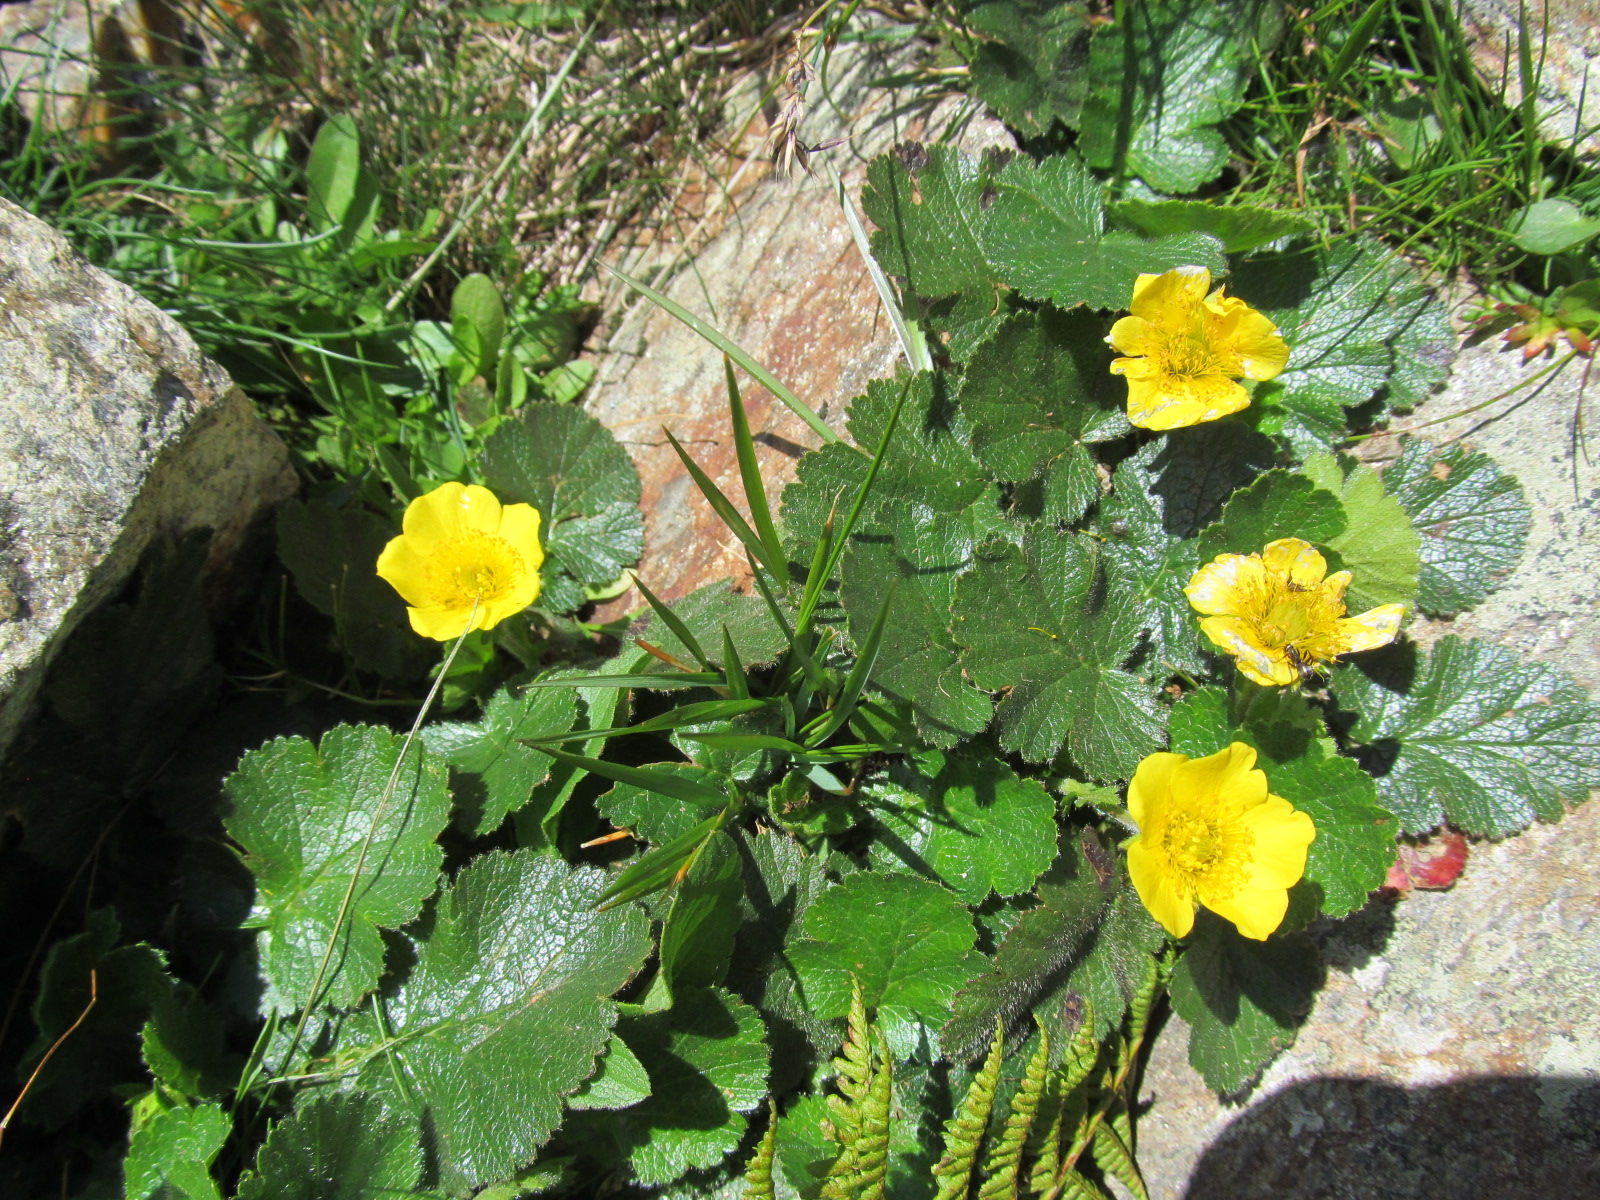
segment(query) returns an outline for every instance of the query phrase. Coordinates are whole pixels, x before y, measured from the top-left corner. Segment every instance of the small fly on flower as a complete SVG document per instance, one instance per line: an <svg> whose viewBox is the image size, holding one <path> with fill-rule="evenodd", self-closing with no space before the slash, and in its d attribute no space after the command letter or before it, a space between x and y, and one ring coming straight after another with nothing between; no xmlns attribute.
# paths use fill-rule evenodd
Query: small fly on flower
<svg viewBox="0 0 1600 1200"><path fill-rule="evenodd" d="M1299 672L1300 679L1302 686L1309 687L1313 686L1319 678L1317 671L1314 665L1302 656L1295 644L1291 643L1284 646L1285 654L1291 666ZM1291 586L1291 590L1304 591L1308 589Z"/></svg>

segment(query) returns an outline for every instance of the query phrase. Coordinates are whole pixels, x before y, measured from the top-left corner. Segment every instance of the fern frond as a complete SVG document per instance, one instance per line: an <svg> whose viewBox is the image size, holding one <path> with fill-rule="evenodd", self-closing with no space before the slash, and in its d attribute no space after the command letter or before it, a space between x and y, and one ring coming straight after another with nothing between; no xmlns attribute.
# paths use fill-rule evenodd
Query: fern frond
<svg viewBox="0 0 1600 1200"><path fill-rule="evenodd" d="M1161 958L1151 956L1147 961L1145 975L1130 1002L1128 1039L1131 1046L1138 1046L1142 1041L1155 1000L1164 990L1165 972Z"/></svg>
<svg viewBox="0 0 1600 1200"><path fill-rule="evenodd" d="M872 1031L867 1023L867 1006L861 996L861 980L850 977L850 1013L845 1019L845 1040L838 1050L838 1058L834 1058L834 1069L837 1074L833 1084L838 1087L838 1096L830 1096L826 1106L836 1115L859 1105L872 1082Z"/></svg>
<svg viewBox="0 0 1600 1200"><path fill-rule="evenodd" d="M932 1171L939 1184L936 1200L964 1200L969 1190L971 1177L993 1107L1003 1057L1004 1037L1003 1024L997 1020L995 1034L985 1062L974 1077L960 1106L945 1126L943 1153Z"/></svg>
<svg viewBox="0 0 1600 1200"><path fill-rule="evenodd" d="M1061 1069L1061 1083L1063 1097L1069 1095L1087 1079L1099 1057L1100 1043L1095 1034L1095 1016L1092 1004L1085 999L1082 1021L1064 1051Z"/></svg>
<svg viewBox="0 0 1600 1200"><path fill-rule="evenodd" d="M893 1098L891 1057L885 1044L881 1050L881 1066L875 1071L862 1106L862 1118L859 1136L855 1149L856 1167L854 1185L849 1195L859 1200L883 1200L886 1188Z"/></svg>
<svg viewBox="0 0 1600 1200"><path fill-rule="evenodd" d="M740 1200L776 1200L773 1173L776 1147L777 1113L775 1101L769 1100L769 1122L765 1133L745 1169L743 1180L745 1186Z"/></svg>
<svg viewBox="0 0 1600 1200"><path fill-rule="evenodd" d="M1039 1044L1024 1072L999 1139L991 1148L984 1164L984 1178L979 1190L979 1200L1015 1200L1019 1193L1019 1176L1024 1153L1052 1073L1050 1069L1050 1039L1041 1022L1039 1033Z"/></svg>
<svg viewBox="0 0 1600 1200"><path fill-rule="evenodd" d="M1103 1122L1095 1134L1090 1148L1095 1161L1105 1175L1116 1179L1127 1187L1137 1200L1148 1200L1148 1194L1132 1153L1127 1144L1110 1122Z"/></svg>
<svg viewBox="0 0 1600 1200"><path fill-rule="evenodd" d="M838 1095L830 1095L826 1101L831 1115L829 1136L841 1146L841 1153L828 1172L820 1193L822 1200L883 1200L886 1186L892 1103L892 1060L886 1044L879 1045L880 1065L874 1068L874 1028L868 1020L859 981L853 979L852 998L841 1055L834 1059Z"/></svg>
<svg viewBox="0 0 1600 1200"><path fill-rule="evenodd" d="M1053 1194L1056 1200L1110 1200L1105 1192L1090 1180L1075 1171L1068 1171L1058 1191Z"/></svg>
<svg viewBox="0 0 1600 1200"><path fill-rule="evenodd" d="M1026 1157L1032 1164L1028 1182L1030 1192L1036 1194L1046 1192L1053 1184L1054 1176L1060 1165L1062 1123L1067 1097L1062 1088L1062 1073L1059 1069L1048 1073L1044 1091L1026 1149Z"/></svg>

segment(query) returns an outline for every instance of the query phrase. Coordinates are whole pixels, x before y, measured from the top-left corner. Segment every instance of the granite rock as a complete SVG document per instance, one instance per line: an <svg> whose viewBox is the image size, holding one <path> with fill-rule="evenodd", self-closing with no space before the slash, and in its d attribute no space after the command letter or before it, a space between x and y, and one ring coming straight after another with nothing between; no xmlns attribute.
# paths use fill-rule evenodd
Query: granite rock
<svg viewBox="0 0 1600 1200"><path fill-rule="evenodd" d="M756 182L736 189L722 228L695 254L693 270L679 273L666 294L705 318L776 375L834 428L842 431L845 408L869 380L893 374L901 353L831 185L821 176L766 174L763 166ZM663 310L640 304L610 339L589 394L589 409L626 447L640 471L648 539L639 572L656 594L669 602L716 578L748 578L742 548L699 495L661 431L668 428L712 479L743 509L721 354ZM867 83L904 66L906 51L888 59L856 45L840 47L822 83L812 85L812 115L802 132L812 145L851 133L852 141L829 152L851 197L858 198L869 160L905 138L929 138L959 122L958 144L971 151L1012 141L1001 125L954 100L907 110L899 93ZM803 450L820 444L818 436L763 387L740 378L765 484L776 499ZM607 611L629 611L643 602L632 590ZM678 248L662 243L653 263L671 262ZM628 268L636 275L652 268L649 262Z"/></svg>
<svg viewBox="0 0 1600 1200"><path fill-rule="evenodd" d="M253 521L297 486L282 442L259 421L249 400L171 318L79 257L60 235L32 216L0 199L0 753L9 745L28 712L50 661L85 614L118 592L153 539L173 539L201 527L213 530L205 569L209 578L222 579Z"/></svg>
<svg viewBox="0 0 1600 1200"><path fill-rule="evenodd" d="M1525 15L1536 67L1540 132L1557 145L1569 146L1591 162L1600 154L1600 102L1594 85L1600 85L1600 9L1588 0L1465 0L1459 11L1474 60L1485 83L1497 92L1504 81L1507 104L1520 104L1522 92L1519 62L1519 26Z"/></svg>

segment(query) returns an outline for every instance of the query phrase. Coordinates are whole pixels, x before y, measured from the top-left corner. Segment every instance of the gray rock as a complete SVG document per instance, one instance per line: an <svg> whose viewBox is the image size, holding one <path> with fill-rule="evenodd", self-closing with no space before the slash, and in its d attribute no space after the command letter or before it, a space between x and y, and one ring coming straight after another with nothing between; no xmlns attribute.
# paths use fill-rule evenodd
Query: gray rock
<svg viewBox="0 0 1600 1200"><path fill-rule="evenodd" d="M1186 1060L1187 1028L1174 1018L1154 1045L1142 1093L1152 1107L1139 1125L1139 1153L1153 1200L1363 1200L1371 1196L1429 1198L1600 1195L1600 859L1600 803L1591 802L1561 820L1499 843L1474 845L1463 877L1445 893L1414 892L1402 902L1378 901L1332 933L1330 981L1297 1041L1240 1106L1218 1101ZM1590 688L1600 684L1600 469L1574 452L1570 434L1583 366L1575 361L1543 391L1518 393L1476 413L1425 424L1491 398L1538 370L1490 342L1462 351L1447 389L1396 425L1437 442L1460 437L1521 479L1535 514L1521 565L1482 606L1451 621L1424 622L1413 632L1425 643L1447 631L1497 640L1531 657L1557 662ZM1392 439L1367 451L1378 459L1393 451Z"/></svg>
<svg viewBox="0 0 1600 1200"><path fill-rule="evenodd" d="M0 199L0 754L25 718L48 665L78 621L122 587L151 539L175 537L200 527L214 530L206 570L219 572L230 563L253 519L292 493L296 485L282 442L258 420L249 400L172 319L79 257L50 226Z"/></svg>

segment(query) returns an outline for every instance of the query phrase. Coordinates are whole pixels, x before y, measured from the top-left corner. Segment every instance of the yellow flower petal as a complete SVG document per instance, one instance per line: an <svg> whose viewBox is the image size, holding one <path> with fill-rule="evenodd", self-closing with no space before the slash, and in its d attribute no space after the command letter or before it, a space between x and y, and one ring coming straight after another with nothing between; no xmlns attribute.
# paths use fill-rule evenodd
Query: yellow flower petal
<svg viewBox="0 0 1600 1200"><path fill-rule="evenodd" d="M1262 644L1261 636L1256 624L1245 618L1233 616L1211 616L1200 620L1201 630L1212 643L1236 659L1239 670L1253 681L1264 686L1289 686L1299 681L1299 672L1288 660L1282 648L1274 650Z"/></svg>
<svg viewBox="0 0 1600 1200"><path fill-rule="evenodd" d="M1171 774L1179 765L1189 761L1185 755L1159 752L1148 755L1141 761L1129 783L1128 794L1128 810L1135 824L1143 829L1147 814L1155 811L1154 807L1169 789Z"/></svg>
<svg viewBox="0 0 1600 1200"><path fill-rule="evenodd" d="M1195 900L1187 891L1181 890L1177 883L1162 867L1157 856L1139 839L1128 846L1128 867L1130 879L1137 893L1154 919L1174 937L1181 938L1188 935L1194 924Z"/></svg>
<svg viewBox="0 0 1600 1200"><path fill-rule="evenodd" d="M402 518L403 534L417 543L420 551L426 545L451 539L468 530L493 529L498 523L501 507L497 498L486 487L449 482L412 501Z"/></svg>
<svg viewBox="0 0 1600 1200"><path fill-rule="evenodd" d="M1187 320L1195 307L1201 303L1210 289L1211 276L1208 269L1200 266L1185 266L1160 274L1140 274L1136 280L1129 311L1161 325L1178 315Z"/></svg>
<svg viewBox="0 0 1600 1200"><path fill-rule="evenodd" d="M1261 589L1264 581L1264 565L1260 557L1255 555L1223 554L1199 569L1184 590L1194 608L1203 614L1220 615L1236 612L1240 589Z"/></svg>
<svg viewBox="0 0 1600 1200"><path fill-rule="evenodd" d="M1238 373L1255 380L1269 380L1279 374L1288 362L1289 350L1272 321L1237 298L1219 298L1206 302L1205 320L1207 336Z"/></svg>
<svg viewBox="0 0 1600 1200"><path fill-rule="evenodd" d="M1156 338L1156 330L1143 317L1127 316L1115 321L1108 337L1111 345L1122 354L1140 356L1154 353L1159 344Z"/></svg>
<svg viewBox="0 0 1600 1200"><path fill-rule="evenodd" d="M430 595L425 563L416 548L417 543L402 536L391 540L380 554L377 564L377 574L391 584L407 603L413 605L426 605Z"/></svg>
<svg viewBox="0 0 1600 1200"><path fill-rule="evenodd" d="M1191 377L1167 376L1139 381L1130 375L1128 417L1131 424L1156 431L1167 431L1221 418L1248 407L1250 400L1248 392L1237 382L1220 373Z"/></svg>
<svg viewBox="0 0 1600 1200"><path fill-rule="evenodd" d="M1258 887L1285 888L1293 886L1303 875L1309 847L1316 835L1314 823L1308 814L1293 808L1289 801L1269 793L1263 801L1246 811L1240 819L1252 835L1254 842L1250 883Z"/></svg>
<svg viewBox="0 0 1600 1200"><path fill-rule="evenodd" d="M1233 923L1242 935L1262 942L1280 926L1287 911L1287 891L1283 889L1267 889L1246 885L1226 897L1201 897L1201 902L1218 915Z"/></svg>
<svg viewBox="0 0 1600 1200"><path fill-rule="evenodd" d="M1243 743L1234 742L1218 753L1198 759L1191 759L1173 770L1170 787L1213 797L1217 803L1237 806L1241 808L1260 804L1268 794L1265 774L1253 769L1257 759L1257 750Z"/></svg>
<svg viewBox="0 0 1600 1200"><path fill-rule="evenodd" d="M1289 353L1270 319L1219 289L1208 297L1210 274L1204 267L1187 266L1161 274L1138 275L1130 304L1131 315L1117 320L1108 340L1125 357L1116 359L1109 369L1129 380L1128 420L1137 426L1163 431L1221 418L1249 406L1250 397L1237 378L1269 379L1284 369Z"/></svg>
<svg viewBox="0 0 1600 1200"><path fill-rule="evenodd" d="M1287 686L1310 680L1319 666L1345 653L1390 643L1398 633L1403 607L1389 604L1355 617L1346 617L1343 597L1352 575L1346 570L1325 578L1327 561L1309 542L1291 537L1270 542L1258 555L1222 555L1198 569L1185 589L1193 607L1204 616L1199 625L1209 641L1236 658L1241 673L1264 686Z"/></svg>
<svg viewBox="0 0 1600 1200"><path fill-rule="evenodd" d="M1359 615L1338 621L1340 653L1356 652L1375 648L1392 642L1397 635L1404 612L1404 604L1390 604L1377 607Z"/></svg>
<svg viewBox="0 0 1600 1200"><path fill-rule="evenodd" d="M1286 538L1271 542L1262 551L1261 560L1266 571L1282 576L1298 589L1310 589L1318 587L1322 582L1326 573L1326 560L1312 545L1298 538Z"/></svg>

